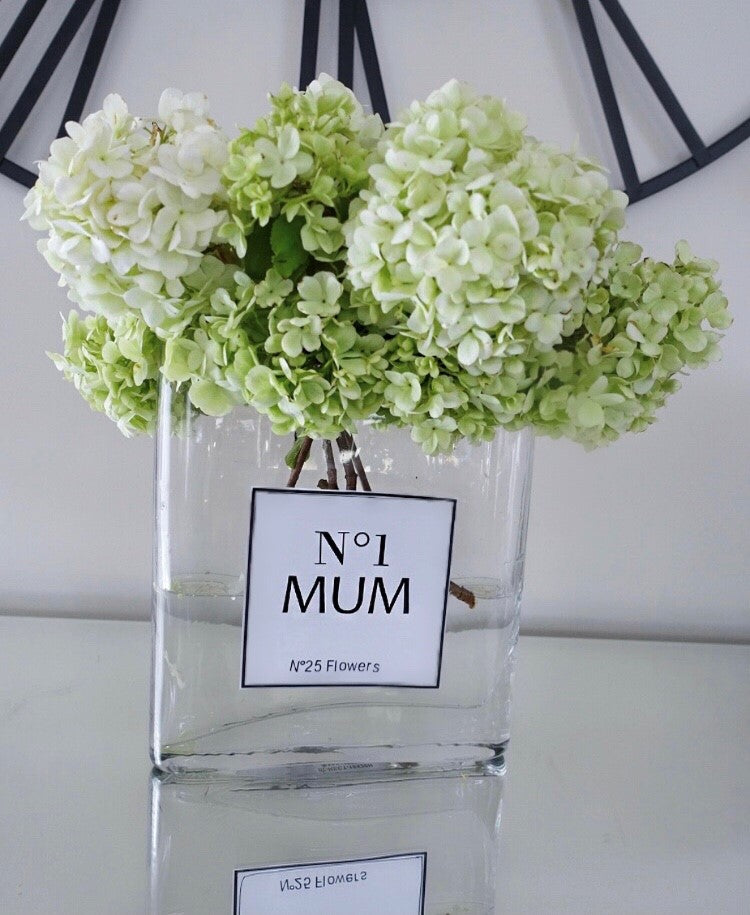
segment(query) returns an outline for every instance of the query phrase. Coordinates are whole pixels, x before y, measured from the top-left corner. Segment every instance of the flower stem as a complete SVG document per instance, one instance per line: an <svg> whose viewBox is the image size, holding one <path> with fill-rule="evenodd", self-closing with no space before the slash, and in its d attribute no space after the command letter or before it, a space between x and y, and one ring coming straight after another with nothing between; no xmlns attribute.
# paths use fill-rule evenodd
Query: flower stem
<svg viewBox="0 0 750 915"><path fill-rule="evenodd" d="M312 440L309 436L305 436L300 448L293 468L287 483L287 488L294 488L298 482L302 469L310 454L312 444Z"/></svg>
<svg viewBox="0 0 750 915"><path fill-rule="evenodd" d="M368 492L372 491L371 486L367 477L366 472L353 436L350 436L352 449L354 466L362 486L363 490Z"/></svg>
<svg viewBox="0 0 750 915"><path fill-rule="evenodd" d="M345 477L346 485L346 490L353 491L357 489L357 474L353 460L353 440L351 435L346 432L342 432L336 439L339 449Z"/></svg>
<svg viewBox="0 0 750 915"><path fill-rule="evenodd" d="M337 472L332 444L330 440L326 439L323 443L326 458L327 474L327 489L332 490L338 490L338 483Z"/></svg>
<svg viewBox="0 0 750 915"><path fill-rule="evenodd" d="M458 584L451 580L449 586L449 593L453 596L467 604L470 609L474 608L476 604L476 598L474 593L470 590Z"/></svg>

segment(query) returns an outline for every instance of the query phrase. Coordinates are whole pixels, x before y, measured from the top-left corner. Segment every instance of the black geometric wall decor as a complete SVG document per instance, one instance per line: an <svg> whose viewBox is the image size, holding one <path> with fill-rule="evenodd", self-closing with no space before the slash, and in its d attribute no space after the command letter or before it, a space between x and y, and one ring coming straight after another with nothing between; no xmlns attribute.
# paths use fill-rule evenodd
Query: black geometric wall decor
<svg viewBox="0 0 750 915"><path fill-rule="evenodd" d="M0 173L29 188L37 178L32 172L7 159L8 151L18 133L28 119L36 103L94 4L94 0L74 0L69 10L0 130ZM102 0L57 136L63 135L66 121L80 119L121 0ZM27 0L11 26L0 47L0 80L7 69L43 8L47 0Z"/></svg>
<svg viewBox="0 0 750 915"><path fill-rule="evenodd" d="M641 200L680 181L724 155L750 136L750 117L720 139L708 145L702 140L633 24L618 0L598 0L655 94L666 114L686 145L689 155L683 162L654 177L642 181L638 174L599 34L592 13L591 0L571 0L626 192L632 202ZM36 177L31 171L9 160L7 154L16 136L28 119L35 105L96 0L73 0L68 12L0 130L0 173L30 188ZM388 122L390 116L366 0L339 0L338 61L338 78L351 88L353 78L355 37L358 41L373 110ZM58 134L62 134L66 121L80 119L121 0L99 0L99 9ZM316 76L321 0L304 0L302 49L298 84L304 88ZM0 81L44 7L46 0L27 0L0 45Z"/></svg>
<svg viewBox="0 0 750 915"><path fill-rule="evenodd" d="M353 81L355 34L358 40L373 111L385 122L391 121L366 0L339 0L338 53L338 79L351 89ZM299 86L305 88L315 78L317 71L317 55L321 6L320 0L305 0Z"/></svg>
<svg viewBox="0 0 750 915"><path fill-rule="evenodd" d="M643 181L639 178L600 40L593 17L589 0L572 0L579 27L627 194L632 202L646 198L678 182L718 159L750 136L750 117L720 139L707 146L697 132L637 31L618 0L599 0L603 8L674 126L689 150L690 156L679 164L654 177Z"/></svg>

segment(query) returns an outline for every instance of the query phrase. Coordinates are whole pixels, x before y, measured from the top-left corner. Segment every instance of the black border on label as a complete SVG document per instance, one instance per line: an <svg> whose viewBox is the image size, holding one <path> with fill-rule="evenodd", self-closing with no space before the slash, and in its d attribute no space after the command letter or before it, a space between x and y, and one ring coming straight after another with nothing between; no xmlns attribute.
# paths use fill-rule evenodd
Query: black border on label
<svg viewBox="0 0 750 915"><path fill-rule="evenodd" d="M347 688L364 688L440 689L444 643L454 538L457 499L448 497L426 496L394 493L335 491L325 491L309 489L262 487L253 487L251 495L248 555L246 574L245 602L242 632L242 661L240 675L240 689L272 688L277 689L298 689L313 688L324 689ZM382 499L386 498L409 499L427 501L450 502L452 506L440 638L438 653L437 678L434 684L418 685L403 683L341 683L245 684L247 656L247 632L249 615L252 550L255 518L255 495L260 492L266 492L279 494L315 496L326 498L348 498L352 496Z"/></svg>
<svg viewBox="0 0 750 915"><path fill-rule="evenodd" d="M236 868L233 873L233 915L240 915L239 903L240 903L241 884L238 880L239 875L255 874L272 871L285 871L298 869L355 864L370 864L399 859L422 858L420 897L416 915L425 915L427 851L424 852L408 852L357 859L317 862L310 862L306 864L274 865L256 868Z"/></svg>

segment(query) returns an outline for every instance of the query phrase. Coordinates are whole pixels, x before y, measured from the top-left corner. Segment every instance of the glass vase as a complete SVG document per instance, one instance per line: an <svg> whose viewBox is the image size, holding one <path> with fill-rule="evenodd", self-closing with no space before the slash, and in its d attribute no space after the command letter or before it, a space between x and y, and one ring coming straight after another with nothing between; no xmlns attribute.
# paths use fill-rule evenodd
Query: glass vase
<svg viewBox="0 0 750 915"><path fill-rule="evenodd" d="M405 430L382 429L364 423L355 435L330 442L297 440L272 433L268 420L247 406L220 417L206 416L191 406L184 392L164 383L161 388L156 461L152 757L162 771L239 774L263 784L322 781L345 774L370 779L386 775L461 770L493 771L508 740L513 653L518 633L533 446L530 432L502 432L485 445L459 444L451 453L427 456Z"/></svg>
<svg viewBox="0 0 750 915"><path fill-rule="evenodd" d="M195 776L160 775L152 778L149 915L204 915L220 911L240 915L321 915L387 913L391 915L488 915L496 910L495 901L503 778L454 776L278 790L250 789L246 781L230 778L206 780Z"/></svg>

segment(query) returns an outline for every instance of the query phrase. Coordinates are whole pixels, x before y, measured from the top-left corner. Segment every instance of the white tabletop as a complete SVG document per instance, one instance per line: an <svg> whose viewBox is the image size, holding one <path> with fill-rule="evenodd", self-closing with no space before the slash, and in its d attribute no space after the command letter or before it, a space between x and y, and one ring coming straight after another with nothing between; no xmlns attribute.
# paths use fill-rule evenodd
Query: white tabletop
<svg viewBox="0 0 750 915"><path fill-rule="evenodd" d="M498 913L642 913L750 913L750 647L525 637L520 643L498 883ZM143 623L0 618L0 911L7 915L136 915L144 911L147 875L149 627Z"/></svg>

